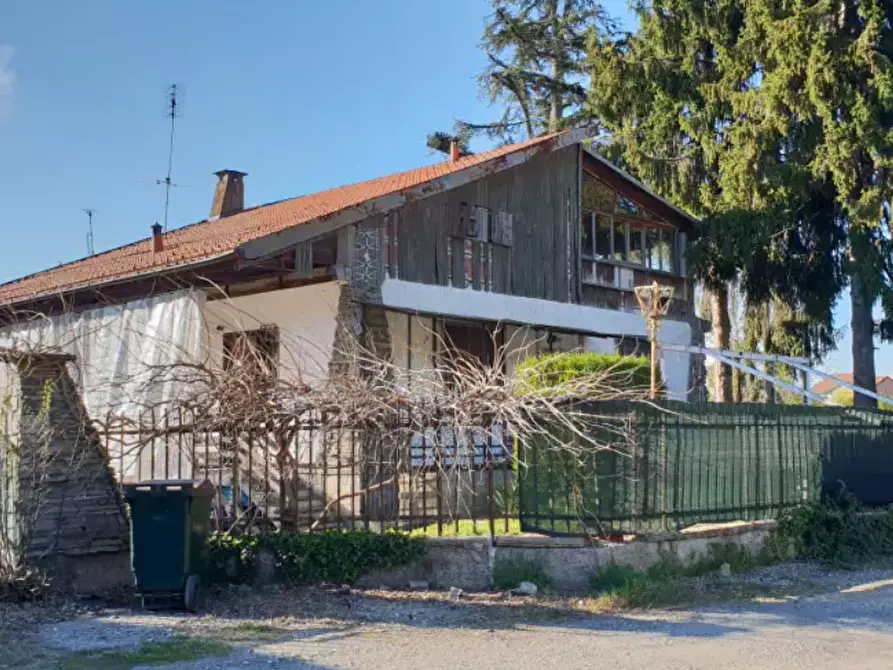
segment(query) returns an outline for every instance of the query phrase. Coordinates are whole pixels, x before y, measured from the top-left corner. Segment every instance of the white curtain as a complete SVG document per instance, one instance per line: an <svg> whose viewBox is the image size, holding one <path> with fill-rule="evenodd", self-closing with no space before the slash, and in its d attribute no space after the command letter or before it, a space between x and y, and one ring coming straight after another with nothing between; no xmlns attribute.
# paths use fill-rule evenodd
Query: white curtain
<svg viewBox="0 0 893 670"><path fill-rule="evenodd" d="M0 346L35 351L48 350L69 353L76 357L71 370L80 390L83 403L91 419L102 422L109 416L126 417L137 421L149 406L159 414L189 391L187 376L176 372L178 364L203 363L205 356L205 337L203 315L204 295L201 291L185 290L131 302L49 317L37 316L22 319L19 323L0 329ZM159 462L162 446L153 445L138 457L127 445L135 445L135 436L125 440L118 455L112 454L114 467L123 471L118 474L128 479L159 475L158 467L150 475L143 466L148 461ZM177 460L182 464L183 454L177 454ZM176 470L165 475L178 475Z"/></svg>

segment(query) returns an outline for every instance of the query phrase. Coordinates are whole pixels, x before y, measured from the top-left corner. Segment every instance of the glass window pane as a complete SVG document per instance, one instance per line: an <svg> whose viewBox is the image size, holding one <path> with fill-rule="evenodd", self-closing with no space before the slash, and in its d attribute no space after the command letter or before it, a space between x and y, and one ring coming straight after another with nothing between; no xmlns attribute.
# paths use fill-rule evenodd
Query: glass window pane
<svg viewBox="0 0 893 670"><path fill-rule="evenodd" d="M661 269L666 272L675 272L676 268L675 257L676 235L675 231L663 230L661 233L661 246L662 252L661 265Z"/></svg>
<svg viewBox="0 0 893 670"><path fill-rule="evenodd" d="M641 227L630 224L629 247L629 262L637 264L644 264L643 231Z"/></svg>
<svg viewBox="0 0 893 670"><path fill-rule="evenodd" d="M612 232L611 225L612 221L610 217L598 216L596 218L595 247L596 259L606 259L611 257L611 238Z"/></svg>
<svg viewBox="0 0 893 670"><path fill-rule="evenodd" d="M651 269L659 270L661 266L660 255L660 243L659 230L655 228L646 228L646 266Z"/></svg>
<svg viewBox="0 0 893 670"><path fill-rule="evenodd" d="M623 261L627 259L626 241L627 225L623 222L615 222L614 236L613 259Z"/></svg>
<svg viewBox="0 0 893 670"><path fill-rule="evenodd" d="M625 213L635 215L640 214L640 210L637 204L624 197L617 198L616 207L617 214L621 214Z"/></svg>
<svg viewBox="0 0 893 670"><path fill-rule="evenodd" d="M592 214L586 211L581 222L581 250L583 258L592 258L594 254L594 241L592 227Z"/></svg>
<svg viewBox="0 0 893 670"><path fill-rule="evenodd" d="M616 199L616 192L608 186L600 181L596 181L595 192L595 205L597 209L609 212L613 211Z"/></svg>

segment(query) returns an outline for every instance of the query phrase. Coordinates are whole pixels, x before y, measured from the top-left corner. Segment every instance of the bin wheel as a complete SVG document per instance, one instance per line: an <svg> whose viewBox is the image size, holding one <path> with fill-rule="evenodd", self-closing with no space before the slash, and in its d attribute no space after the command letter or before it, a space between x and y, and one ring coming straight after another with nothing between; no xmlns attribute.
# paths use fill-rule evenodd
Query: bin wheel
<svg viewBox="0 0 893 670"><path fill-rule="evenodd" d="M200 607L201 591L200 578L196 575L189 575L186 581L184 592L184 605L187 610L195 613Z"/></svg>

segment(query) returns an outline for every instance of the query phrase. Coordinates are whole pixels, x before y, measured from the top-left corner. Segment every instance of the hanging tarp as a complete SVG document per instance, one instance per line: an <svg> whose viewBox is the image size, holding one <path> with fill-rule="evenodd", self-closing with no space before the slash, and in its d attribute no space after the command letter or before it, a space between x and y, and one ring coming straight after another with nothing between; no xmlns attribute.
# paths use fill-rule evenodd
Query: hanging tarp
<svg viewBox="0 0 893 670"><path fill-rule="evenodd" d="M70 371L78 386L88 415L98 425L104 425L110 417L124 417L137 422L148 412L160 414L193 392L195 375L186 374L184 366L204 361L206 340L202 312L204 293L193 290L185 290L125 303L47 317L43 315L23 315L19 323L0 329L0 347L29 351L52 351L72 354L75 358ZM125 439L118 457L113 453L113 464L124 478L135 479L138 470L143 471L134 452L141 451L143 458L154 459L145 449L129 449L139 437L132 436Z"/></svg>

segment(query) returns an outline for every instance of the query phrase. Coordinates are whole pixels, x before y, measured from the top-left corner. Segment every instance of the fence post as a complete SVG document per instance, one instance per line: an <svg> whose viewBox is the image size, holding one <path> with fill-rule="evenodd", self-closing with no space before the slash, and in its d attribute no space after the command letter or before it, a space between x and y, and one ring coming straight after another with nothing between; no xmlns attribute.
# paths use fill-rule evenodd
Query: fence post
<svg viewBox="0 0 893 670"><path fill-rule="evenodd" d="M669 530L667 510L668 469L669 469L669 444L668 428L666 420L666 415L661 415L661 419L660 428L662 444L661 443L663 461L661 479L661 509L662 529L665 531Z"/></svg>
<svg viewBox="0 0 893 670"><path fill-rule="evenodd" d="M232 480L231 482L232 496L231 508L232 522L235 523L239 516L239 506L241 490L240 479L240 458L236 435L236 429L234 425L223 428L228 433L227 440L232 452Z"/></svg>

